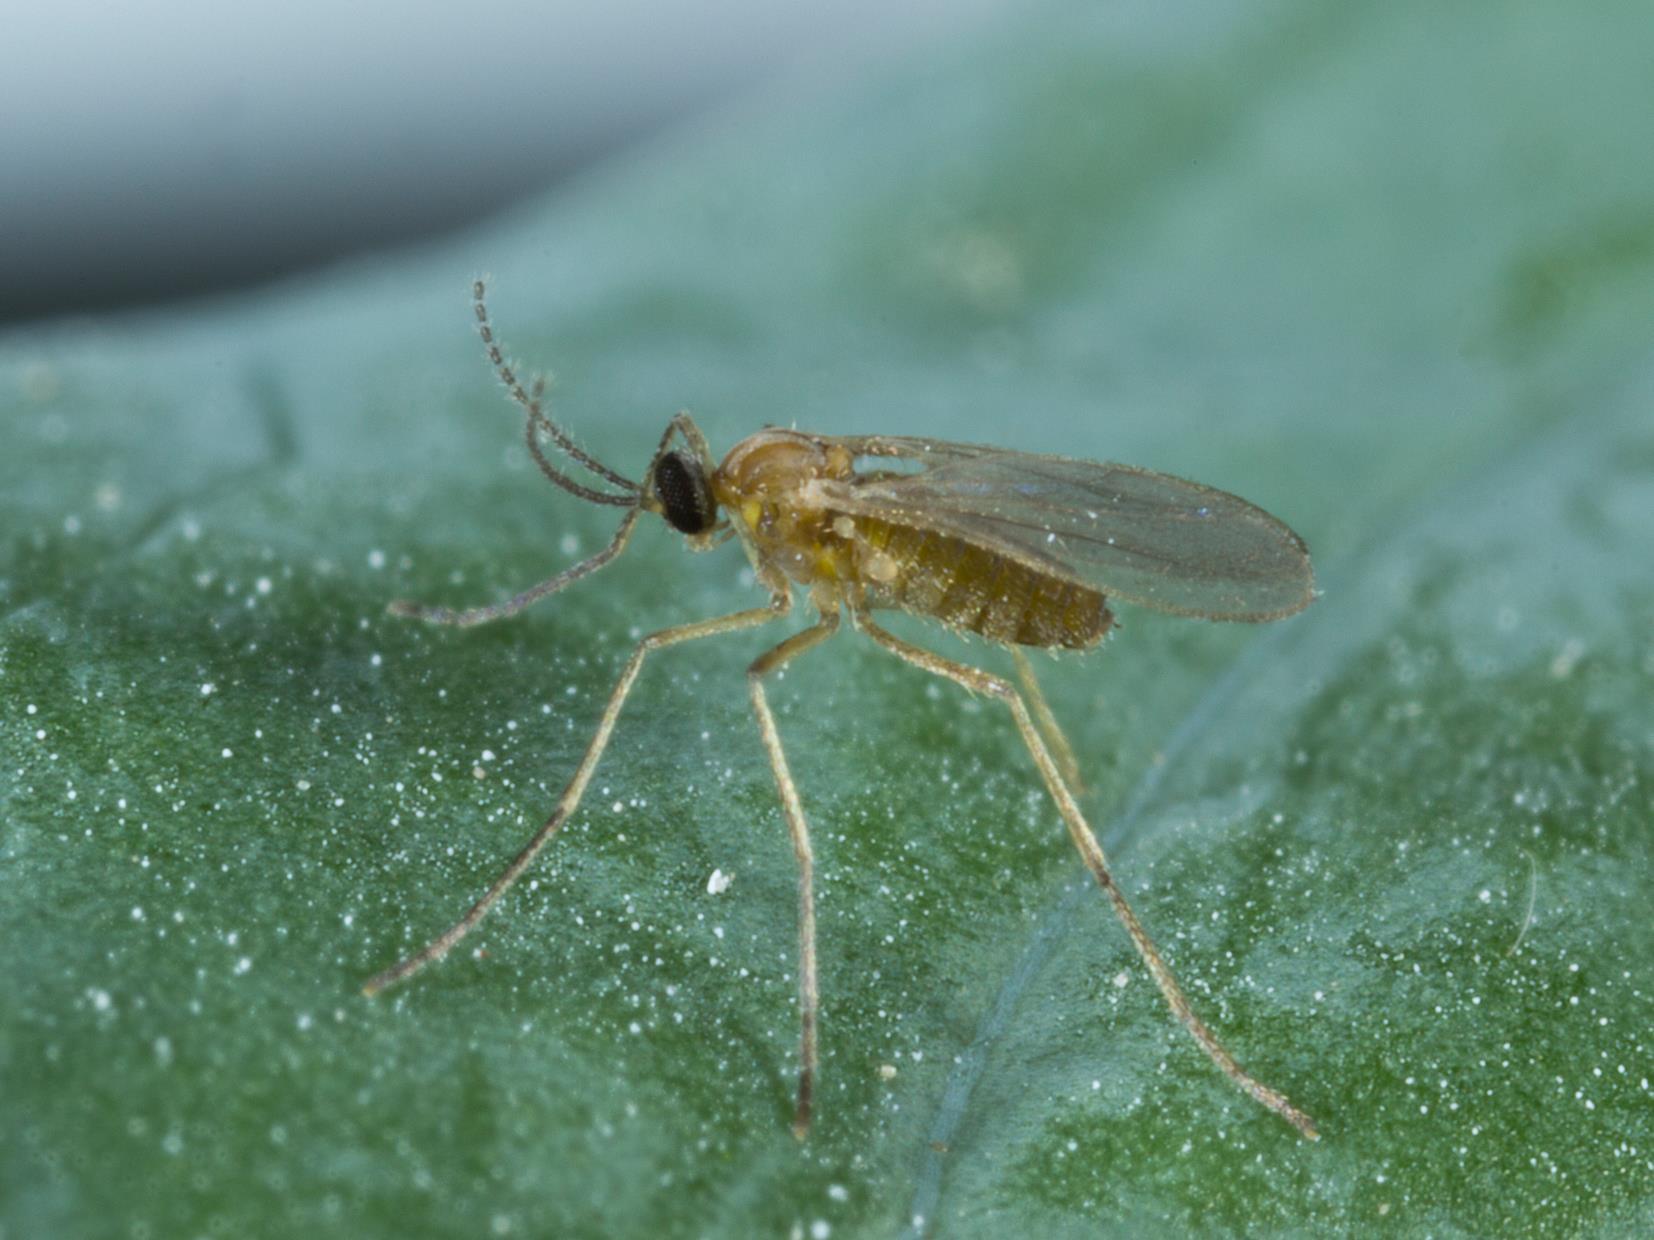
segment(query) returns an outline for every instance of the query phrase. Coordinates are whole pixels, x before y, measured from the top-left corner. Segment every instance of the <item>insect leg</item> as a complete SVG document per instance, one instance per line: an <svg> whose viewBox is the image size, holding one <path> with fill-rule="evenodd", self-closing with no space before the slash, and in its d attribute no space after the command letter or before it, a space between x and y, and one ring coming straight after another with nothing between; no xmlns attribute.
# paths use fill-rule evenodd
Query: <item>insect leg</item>
<svg viewBox="0 0 1654 1240"><path fill-rule="evenodd" d="M876 642L912 665L956 682L968 690L993 696L1006 703L1082 858L1110 900L1115 911L1174 1014L1226 1076L1257 1101L1277 1113L1310 1140L1318 1139L1313 1121L1282 1094L1251 1077L1194 1012L1183 991L1110 872L1103 849L1087 823L1040 734L1021 695L1010 683L974 667L958 663L906 642L883 630L864 613L857 613L857 626Z"/></svg>
<svg viewBox="0 0 1654 1240"><path fill-rule="evenodd" d="M793 635L756 659L748 669L749 688L763 743L775 777L799 870L799 969L801 1025L801 1064L793 1133L800 1141L807 1136L811 1122L814 1077L817 1059L816 1031L818 1002L813 891L813 861L807 824L762 682L764 678L794 658L830 637L840 625L837 611L824 614L815 626Z"/></svg>
<svg viewBox="0 0 1654 1240"><path fill-rule="evenodd" d="M387 606L391 614L449 626L468 627L512 616L545 597L602 568L619 555L628 542L641 510L634 508L627 513L610 544L598 553L504 602L455 611L444 606L422 604L406 600L397 600Z"/></svg>
<svg viewBox="0 0 1654 1240"><path fill-rule="evenodd" d="M512 886L576 808L608 742L621 709L647 655L653 650L761 625L777 619L790 609L790 595L777 594L769 606L665 629L645 636L638 644L613 689L599 723L574 774L547 820L460 920L418 952L371 978L362 988L369 997L440 959L456 945Z"/></svg>
<svg viewBox="0 0 1654 1240"><path fill-rule="evenodd" d="M1050 708L1040 687L1031 663L1020 647L1012 646L1010 650L1024 695L1046 742L1052 750L1064 778L1076 795L1083 795L1087 790L1072 747Z"/></svg>

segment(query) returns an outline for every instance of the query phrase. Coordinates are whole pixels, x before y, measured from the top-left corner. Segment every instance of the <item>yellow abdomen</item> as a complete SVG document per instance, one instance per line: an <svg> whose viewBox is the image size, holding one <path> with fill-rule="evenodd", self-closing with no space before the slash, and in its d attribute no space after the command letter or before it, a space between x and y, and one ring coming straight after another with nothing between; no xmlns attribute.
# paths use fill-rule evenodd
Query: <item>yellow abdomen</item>
<svg viewBox="0 0 1654 1240"><path fill-rule="evenodd" d="M859 516L854 518L855 536L863 549L863 581L870 605L897 608L934 618L954 628L978 634L997 642L1046 648L1084 649L1096 644L1113 623L1102 593L1045 574L1000 554L951 536Z"/></svg>

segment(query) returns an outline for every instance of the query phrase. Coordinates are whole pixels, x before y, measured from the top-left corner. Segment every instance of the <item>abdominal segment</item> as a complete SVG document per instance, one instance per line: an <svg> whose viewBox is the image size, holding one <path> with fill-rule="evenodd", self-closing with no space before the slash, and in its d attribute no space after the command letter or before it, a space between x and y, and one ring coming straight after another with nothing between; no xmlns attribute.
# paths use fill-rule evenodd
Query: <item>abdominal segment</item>
<svg viewBox="0 0 1654 1240"><path fill-rule="evenodd" d="M1103 594L1038 571L998 553L948 535L859 516L854 521L860 576L871 606L897 608L938 619L949 626L1002 643L1047 648L1083 649L1097 644L1113 622Z"/></svg>

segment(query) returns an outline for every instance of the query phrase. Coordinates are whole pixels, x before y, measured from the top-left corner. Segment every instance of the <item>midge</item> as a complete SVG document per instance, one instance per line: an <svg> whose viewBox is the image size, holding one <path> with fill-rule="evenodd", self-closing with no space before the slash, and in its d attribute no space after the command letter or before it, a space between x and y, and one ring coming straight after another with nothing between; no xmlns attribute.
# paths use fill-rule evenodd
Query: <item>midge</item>
<svg viewBox="0 0 1654 1240"><path fill-rule="evenodd" d="M801 1063L793 1131L801 1139L810 1128L817 1055L818 1002L811 850L808 825L765 692L767 676L836 633L843 613L874 643L908 664L1004 703L1081 856L1105 893L1173 1013L1227 1077L1310 1139L1317 1135L1310 1117L1246 1072L1198 1016L1113 877L1072 790L1080 783L1072 751L1045 701L1022 648L1084 650L1096 646L1111 626L1110 597L1176 614L1215 620L1268 621L1297 613L1315 598L1306 545L1280 521L1231 494L1147 470L986 447L884 435L832 437L780 429L764 429L739 442L719 464L688 414L673 417L640 481L629 480L583 451L541 410L539 385L527 393L494 340L479 280L473 290L480 333L501 381L526 414L526 447L547 479L584 500L624 510L619 527L606 549L506 602L461 611L397 601L392 613L463 627L504 618L600 569L621 554L643 513L661 516L699 552L738 538L769 601L762 606L660 630L643 638L624 667L583 756L549 818L461 919L420 951L369 980L369 996L444 956L482 919L577 809L646 656L668 646L769 624L790 613L796 592L806 593L818 617L753 660L747 675L751 705L776 783L799 869ZM1009 648L1020 684L905 642L875 622L879 609L906 610ZM544 439L596 481L578 482L549 462Z"/></svg>

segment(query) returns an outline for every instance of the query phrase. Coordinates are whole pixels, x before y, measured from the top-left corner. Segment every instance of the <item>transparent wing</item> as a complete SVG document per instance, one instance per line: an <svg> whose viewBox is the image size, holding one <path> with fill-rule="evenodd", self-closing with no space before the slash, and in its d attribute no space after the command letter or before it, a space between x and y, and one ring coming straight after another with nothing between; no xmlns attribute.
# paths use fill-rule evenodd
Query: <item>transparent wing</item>
<svg viewBox="0 0 1654 1240"><path fill-rule="evenodd" d="M1298 612L1314 598L1314 580L1306 544L1282 522L1234 495L1175 477L1133 467L920 439L874 436L834 440L859 457L892 458L918 465L918 469L871 469L846 482L820 482L822 500L831 509L958 537L1111 596L1163 611L1222 620L1266 621Z"/></svg>

